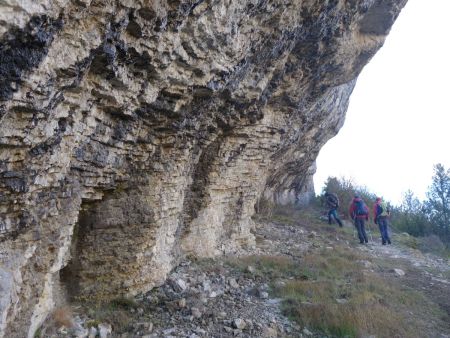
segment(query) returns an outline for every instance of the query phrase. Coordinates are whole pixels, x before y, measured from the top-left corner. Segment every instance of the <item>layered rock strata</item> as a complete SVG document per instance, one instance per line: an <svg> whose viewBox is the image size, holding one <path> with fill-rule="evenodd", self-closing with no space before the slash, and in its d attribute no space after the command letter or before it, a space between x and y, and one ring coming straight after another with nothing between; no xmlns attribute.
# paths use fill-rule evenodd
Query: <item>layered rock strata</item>
<svg viewBox="0 0 450 338"><path fill-rule="evenodd" d="M100 299L137 294L159 284L182 255L214 256L253 243L251 217L258 199L263 196L278 203L304 203L313 192L312 181L316 157L322 145L337 132L343 123L349 98L359 72L380 47L406 0L274 0L212 1L126 0L93 1L87 0L0 1L0 288L0 337L33 337L35 331L62 296Z"/></svg>

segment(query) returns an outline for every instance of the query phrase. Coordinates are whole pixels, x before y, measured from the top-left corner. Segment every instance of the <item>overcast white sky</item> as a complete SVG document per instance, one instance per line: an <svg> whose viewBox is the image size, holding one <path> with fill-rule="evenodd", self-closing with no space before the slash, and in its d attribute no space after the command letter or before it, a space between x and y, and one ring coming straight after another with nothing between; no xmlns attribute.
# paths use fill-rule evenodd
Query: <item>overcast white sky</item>
<svg viewBox="0 0 450 338"><path fill-rule="evenodd" d="M344 126L336 137L330 140L322 149L317 160L317 172L314 178L316 193L320 193L327 177L331 176L351 178L358 184L367 186L369 190L397 204L401 201L402 193L410 188L419 198L424 199L427 188L431 183L434 163L442 163L446 168L450 167L450 29L449 21L450 9L450 0L409 0L393 27L385 44L361 73L351 99Z"/></svg>

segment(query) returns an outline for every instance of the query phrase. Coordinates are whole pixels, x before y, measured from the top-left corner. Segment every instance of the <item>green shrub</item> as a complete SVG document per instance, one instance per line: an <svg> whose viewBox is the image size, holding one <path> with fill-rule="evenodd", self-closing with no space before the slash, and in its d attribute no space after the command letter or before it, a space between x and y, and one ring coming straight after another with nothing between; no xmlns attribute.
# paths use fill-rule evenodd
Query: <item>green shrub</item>
<svg viewBox="0 0 450 338"><path fill-rule="evenodd" d="M432 234L428 236L421 238L420 237L419 248L422 252L431 253L439 255L445 255L446 250L446 246L445 245L437 235Z"/></svg>

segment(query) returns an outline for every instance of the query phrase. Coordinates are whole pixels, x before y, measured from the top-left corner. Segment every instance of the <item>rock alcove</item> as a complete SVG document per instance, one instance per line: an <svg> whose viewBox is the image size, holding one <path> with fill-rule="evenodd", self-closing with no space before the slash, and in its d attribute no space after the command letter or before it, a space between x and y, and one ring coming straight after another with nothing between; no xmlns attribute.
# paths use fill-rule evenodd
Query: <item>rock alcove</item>
<svg viewBox="0 0 450 338"><path fill-rule="evenodd" d="M406 0L254 1L158 1L138 0L88 1L16 1L0 2L0 185L1 259L0 337L30 337L57 303L60 279L72 295L93 296L133 295L158 285L184 255L210 256L233 252L237 247L253 245L252 216L260 196L278 203L305 203L313 193L312 180L316 157L323 144L338 132L344 121L349 98L359 72L380 47Z"/></svg>

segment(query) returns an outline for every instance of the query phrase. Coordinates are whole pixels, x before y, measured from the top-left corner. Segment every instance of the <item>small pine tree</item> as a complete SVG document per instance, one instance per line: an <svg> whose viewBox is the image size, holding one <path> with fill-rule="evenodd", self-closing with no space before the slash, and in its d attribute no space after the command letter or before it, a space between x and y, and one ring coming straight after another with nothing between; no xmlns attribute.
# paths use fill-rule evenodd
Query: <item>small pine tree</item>
<svg viewBox="0 0 450 338"><path fill-rule="evenodd" d="M432 183L428 190L427 195L428 199L425 204L427 214L430 220L437 229L440 234L442 239L448 243L450 242L450 169L446 169L441 163L434 166L434 174L432 179Z"/></svg>
<svg viewBox="0 0 450 338"><path fill-rule="evenodd" d="M424 206L414 194L410 189L407 192L403 194L403 198L402 203L396 212L395 218L393 221L393 225L399 230L410 234L417 237L420 236L424 236L430 233L430 225L425 212L424 211Z"/></svg>

